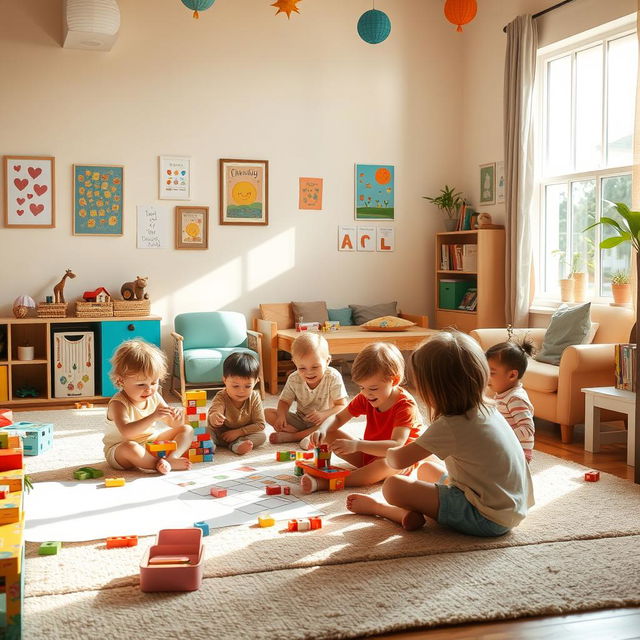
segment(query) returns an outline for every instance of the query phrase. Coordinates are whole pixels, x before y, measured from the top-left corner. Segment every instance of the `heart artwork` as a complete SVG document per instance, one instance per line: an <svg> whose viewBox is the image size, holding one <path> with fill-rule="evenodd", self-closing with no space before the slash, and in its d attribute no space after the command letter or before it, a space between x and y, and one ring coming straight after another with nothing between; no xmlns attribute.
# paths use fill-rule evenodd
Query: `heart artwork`
<svg viewBox="0 0 640 640"><path fill-rule="evenodd" d="M21 165L14 165L13 167L14 171L16 171L17 172L21 170Z"/></svg>
<svg viewBox="0 0 640 640"><path fill-rule="evenodd" d="M25 202L25 198L17 198L16 200L19 205L21 205Z"/></svg>
<svg viewBox="0 0 640 640"><path fill-rule="evenodd" d="M44 209L44 205L40 204L38 205L34 204L30 204L30 211L31 211L33 215L37 215L41 213Z"/></svg>
<svg viewBox="0 0 640 640"><path fill-rule="evenodd" d="M16 212L18 216L22 216L24 213L24 209L19 209L17 210L16 211Z"/></svg>
<svg viewBox="0 0 640 640"><path fill-rule="evenodd" d="M34 198L33 197L33 194L29 193L28 195L27 193L27 198L30 199Z"/></svg>
<svg viewBox="0 0 640 640"><path fill-rule="evenodd" d="M23 179L15 178L14 180L14 184L18 190L22 191L26 187L28 183L28 179Z"/></svg>
<svg viewBox="0 0 640 640"><path fill-rule="evenodd" d="M41 168L32 167L28 167L28 172L32 179L36 178L41 174L42 170Z"/></svg>
<svg viewBox="0 0 640 640"><path fill-rule="evenodd" d="M35 184L34 186L34 190L37 195L40 196L46 192L48 188L47 185L41 185Z"/></svg>

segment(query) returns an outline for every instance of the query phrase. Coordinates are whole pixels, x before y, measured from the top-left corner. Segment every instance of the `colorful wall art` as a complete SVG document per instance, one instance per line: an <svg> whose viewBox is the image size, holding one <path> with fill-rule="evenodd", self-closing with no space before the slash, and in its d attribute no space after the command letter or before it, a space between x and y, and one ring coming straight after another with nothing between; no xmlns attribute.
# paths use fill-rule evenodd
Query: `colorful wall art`
<svg viewBox="0 0 640 640"><path fill-rule="evenodd" d="M31 227L50 228L55 227L55 157L4 156L5 227Z"/></svg>
<svg viewBox="0 0 640 640"><path fill-rule="evenodd" d="M395 193L394 174L394 165L372 165L356 164L355 171L355 220L394 220L394 197Z"/></svg>
<svg viewBox="0 0 640 640"><path fill-rule="evenodd" d="M323 178L311 178L301 177L299 180L299 209L304 210L322 210L323 185Z"/></svg>
<svg viewBox="0 0 640 640"><path fill-rule="evenodd" d="M220 225L268 225L268 161L248 160L220 159Z"/></svg>
<svg viewBox="0 0 640 640"><path fill-rule="evenodd" d="M73 217L73 235L81 235L119 236L123 234L123 195L124 167L112 165L73 165L73 196L74 200Z"/></svg>

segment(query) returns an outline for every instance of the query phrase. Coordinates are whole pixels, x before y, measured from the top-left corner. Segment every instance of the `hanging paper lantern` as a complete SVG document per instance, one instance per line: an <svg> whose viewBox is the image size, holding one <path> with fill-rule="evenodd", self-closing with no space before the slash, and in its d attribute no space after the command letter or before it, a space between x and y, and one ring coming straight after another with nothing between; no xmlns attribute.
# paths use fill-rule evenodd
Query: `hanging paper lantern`
<svg viewBox="0 0 640 640"><path fill-rule="evenodd" d="M36 306L35 302L30 296L24 295L15 299L13 305L13 313L16 318L23 318L27 316L29 308L35 308Z"/></svg>
<svg viewBox="0 0 640 640"><path fill-rule="evenodd" d="M372 44L377 44L384 41L389 35L391 30L391 23L389 18L384 12L374 9L364 12L358 21L357 27L358 33L365 42Z"/></svg>
<svg viewBox="0 0 640 640"><path fill-rule="evenodd" d="M300 12L296 5L302 0L277 0L270 5L275 7L279 10L275 13L277 15L282 12L287 14L289 20L292 12L300 13Z"/></svg>
<svg viewBox="0 0 640 640"><path fill-rule="evenodd" d="M208 9L214 4L215 0L182 0L182 2L185 6L194 11L193 16L195 19L199 19L199 11L203 11Z"/></svg>
<svg viewBox="0 0 640 640"><path fill-rule="evenodd" d="M466 24L473 20L477 12L477 4L476 0L446 0L444 10L445 16L449 22L457 26L456 32L463 32L462 25Z"/></svg>

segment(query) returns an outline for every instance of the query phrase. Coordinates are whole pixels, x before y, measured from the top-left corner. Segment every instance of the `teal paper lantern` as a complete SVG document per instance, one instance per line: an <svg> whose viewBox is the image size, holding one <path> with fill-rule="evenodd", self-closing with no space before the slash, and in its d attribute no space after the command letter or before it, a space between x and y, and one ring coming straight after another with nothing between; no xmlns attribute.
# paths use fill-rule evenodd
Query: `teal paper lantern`
<svg viewBox="0 0 640 640"><path fill-rule="evenodd" d="M365 42L372 44L377 44L382 42L389 36L391 29L391 23L389 18L384 12L374 9L364 12L360 18L357 25L357 29L360 36Z"/></svg>
<svg viewBox="0 0 640 640"><path fill-rule="evenodd" d="M203 11L208 9L214 4L215 0L182 0L182 3L188 8L194 11L193 17L197 19L199 18L199 11Z"/></svg>

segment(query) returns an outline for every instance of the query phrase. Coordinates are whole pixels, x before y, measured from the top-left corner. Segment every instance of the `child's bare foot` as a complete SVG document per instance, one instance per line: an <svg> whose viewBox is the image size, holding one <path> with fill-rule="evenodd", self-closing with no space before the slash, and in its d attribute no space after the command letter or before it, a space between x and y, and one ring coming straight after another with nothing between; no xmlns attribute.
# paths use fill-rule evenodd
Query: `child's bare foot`
<svg viewBox="0 0 640 640"><path fill-rule="evenodd" d="M191 461L189 459L181 457L167 457L166 460L170 465L172 470L187 470L191 469L192 465Z"/></svg>
<svg viewBox="0 0 640 640"><path fill-rule="evenodd" d="M301 477L300 484L303 493L308 494L312 493L318 490L318 482L316 478L306 474Z"/></svg>
<svg viewBox="0 0 640 640"><path fill-rule="evenodd" d="M305 450L309 450L315 448L311 446L310 441L310 436L307 436L300 440L299 445L301 449Z"/></svg>
<svg viewBox="0 0 640 640"><path fill-rule="evenodd" d="M232 447L232 451L238 455L244 455L250 452L253 448L253 443L249 440L245 440L240 443Z"/></svg>
<svg viewBox="0 0 640 640"><path fill-rule="evenodd" d="M346 499L346 508L353 513L365 515L380 515L379 508L381 505L378 501L368 495L360 494L349 494Z"/></svg>
<svg viewBox="0 0 640 640"><path fill-rule="evenodd" d="M297 433L283 432L274 432L269 435L269 440L271 444L275 444L291 442L297 442Z"/></svg>
<svg viewBox="0 0 640 640"><path fill-rule="evenodd" d="M424 526L425 522L425 518L421 513L413 511L407 511L406 515L402 519L401 523L403 528L408 531L412 531L420 529Z"/></svg>
<svg viewBox="0 0 640 640"><path fill-rule="evenodd" d="M169 462L164 458L159 458L156 463L155 467L158 472L163 475L168 474L171 470L171 466Z"/></svg>

